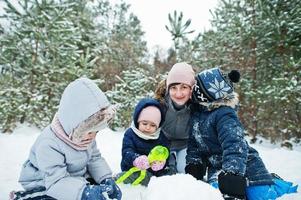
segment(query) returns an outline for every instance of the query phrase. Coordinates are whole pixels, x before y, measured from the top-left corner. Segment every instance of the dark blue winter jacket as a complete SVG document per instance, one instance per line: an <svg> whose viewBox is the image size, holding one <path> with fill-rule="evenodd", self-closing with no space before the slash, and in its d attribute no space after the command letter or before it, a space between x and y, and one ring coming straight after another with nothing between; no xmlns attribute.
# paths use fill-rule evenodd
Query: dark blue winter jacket
<svg viewBox="0 0 301 200"><path fill-rule="evenodd" d="M273 184L272 177L266 168L258 153L254 148L250 147L244 138L244 130L239 120L235 109L228 106L222 106L210 111L207 107L199 106L199 109L192 114L192 121L193 127L188 144L187 155L186 160L187 164L192 163L202 163L208 165L208 182L212 182L216 181L218 172L222 170L247 177L250 185L269 184Z"/></svg>
<svg viewBox="0 0 301 200"><path fill-rule="evenodd" d="M168 140L161 131L158 139L150 139L148 140L140 138L133 130L132 128L128 128L125 133L124 135L122 147L122 154L121 167L122 171L126 171L133 167L133 162L138 156L143 155L148 155L153 148L158 145L160 145L164 146L169 149L169 144ZM135 127L138 128L138 124L137 122L139 115L143 108L147 107L148 106L155 106L159 108L161 112L161 118L160 127L164 119L164 117L163 112L160 104L157 100L148 98L146 99L142 99L137 105L134 112L133 117ZM154 172L149 169L149 171L150 171L155 175L159 174L161 172Z"/></svg>

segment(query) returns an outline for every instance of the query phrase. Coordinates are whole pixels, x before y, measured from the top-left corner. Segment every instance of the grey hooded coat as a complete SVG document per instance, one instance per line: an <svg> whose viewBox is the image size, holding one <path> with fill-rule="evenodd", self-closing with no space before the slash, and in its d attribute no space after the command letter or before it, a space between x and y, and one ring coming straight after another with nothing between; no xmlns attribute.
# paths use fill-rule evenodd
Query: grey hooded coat
<svg viewBox="0 0 301 200"><path fill-rule="evenodd" d="M46 188L46 195L50 196L56 199L63 200L80 200L84 189L87 183L86 178L91 176L98 184L105 178L111 177L112 173L110 168L107 163L101 155L97 147L95 140L90 144L87 150L76 150L57 137L48 125L38 137L32 147L27 161L23 164L19 180L26 191L41 186ZM57 115L66 133L70 134L88 118L98 111L110 105L110 104L103 92L89 79L84 78L80 78L68 85L63 94L60 103Z"/></svg>

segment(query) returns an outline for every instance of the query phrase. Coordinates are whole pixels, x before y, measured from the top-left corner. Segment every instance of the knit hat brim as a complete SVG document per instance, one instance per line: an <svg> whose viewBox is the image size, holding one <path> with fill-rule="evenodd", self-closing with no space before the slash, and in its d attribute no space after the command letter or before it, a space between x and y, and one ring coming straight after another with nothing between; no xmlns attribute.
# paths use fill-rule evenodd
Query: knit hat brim
<svg viewBox="0 0 301 200"><path fill-rule="evenodd" d="M190 86L191 88L195 83L195 74L191 66L191 65L188 64L184 62L180 63L177 63L174 65L173 66L169 72L167 77L166 84L167 88L169 88L171 84L178 83L182 83Z"/></svg>
<svg viewBox="0 0 301 200"><path fill-rule="evenodd" d="M158 128L160 124L161 120L161 113L159 109L155 106L148 106L144 108L140 113L137 121L138 123L142 121L149 121L154 123L157 127Z"/></svg>

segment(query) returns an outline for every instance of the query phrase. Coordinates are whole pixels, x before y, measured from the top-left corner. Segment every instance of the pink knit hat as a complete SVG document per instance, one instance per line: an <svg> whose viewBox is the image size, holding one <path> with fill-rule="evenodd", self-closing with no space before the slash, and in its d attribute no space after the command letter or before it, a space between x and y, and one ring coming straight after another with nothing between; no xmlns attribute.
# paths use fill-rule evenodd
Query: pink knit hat
<svg viewBox="0 0 301 200"><path fill-rule="evenodd" d="M153 106L148 106L143 109L142 110L139 115L137 122L139 123L141 121L146 120L144 121L149 121L155 123L158 128L161 121L161 113L159 109L157 107Z"/></svg>
<svg viewBox="0 0 301 200"><path fill-rule="evenodd" d="M183 83L188 85L192 87L195 83L195 74L191 66L191 65L188 64L184 62L180 63L175 63L169 72L167 77L166 84L167 88L169 88L170 84L177 83Z"/></svg>

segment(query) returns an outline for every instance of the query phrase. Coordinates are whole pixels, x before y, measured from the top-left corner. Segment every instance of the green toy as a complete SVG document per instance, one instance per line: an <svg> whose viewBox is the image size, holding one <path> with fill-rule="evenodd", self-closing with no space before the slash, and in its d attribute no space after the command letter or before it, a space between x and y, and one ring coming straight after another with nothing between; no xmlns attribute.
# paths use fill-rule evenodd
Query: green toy
<svg viewBox="0 0 301 200"><path fill-rule="evenodd" d="M169 153L169 152L167 148L163 146L159 145L157 146L155 146L151 151L148 156L148 160L150 164L154 162L155 161L166 161L167 157L168 159Z"/></svg>
<svg viewBox="0 0 301 200"><path fill-rule="evenodd" d="M163 146L159 145L157 146L155 146L150 152L148 156L148 160L150 164L150 165L155 161L166 161L169 155L169 152L167 148ZM146 169L142 170L136 167L133 167L130 169L117 179L116 182L117 184L122 183L130 176L134 173L140 171L140 174L139 177L131 184L135 186L140 184L146 176Z"/></svg>

